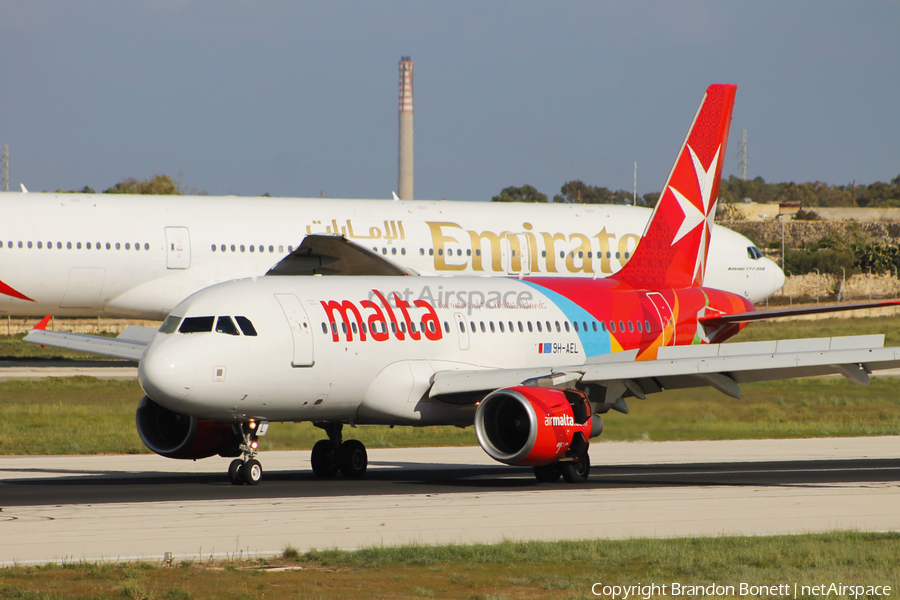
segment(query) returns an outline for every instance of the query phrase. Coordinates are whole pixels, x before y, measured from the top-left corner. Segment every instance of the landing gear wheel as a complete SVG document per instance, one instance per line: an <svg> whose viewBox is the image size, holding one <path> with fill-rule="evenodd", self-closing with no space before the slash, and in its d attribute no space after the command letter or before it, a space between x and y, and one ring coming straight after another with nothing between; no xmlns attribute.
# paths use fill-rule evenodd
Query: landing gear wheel
<svg viewBox="0 0 900 600"><path fill-rule="evenodd" d="M312 469L316 477L321 478L331 478L337 473L338 467L335 463L332 443L328 440L319 440L312 449L311 462Z"/></svg>
<svg viewBox="0 0 900 600"><path fill-rule="evenodd" d="M562 474L559 463L556 462L545 465L537 466L533 466L533 471L536 478L539 482L546 483L554 483L558 481Z"/></svg>
<svg viewBox="0 0 900 600"><path fill-rule="evenodd" d="M254 459L249 459L243 466L240 471L245 483L252 486L256 485L262 480L263 471L260 463Z"/></svg>
<svg viewBox="0 0 900 600"><path fill-rule="evenodd" d="M349 440L342 443L337 454L337 464L343 476L349 478L361 478L365 473L367 466L367 453L364 444L357 440Z"/></svg>
<svg viewBox="0 0 900 600"><path fill-rule="evenodd" d="M244 482L242 470L244 464L241 459L236 459L230 463L228 470L228 478L232 485L242 485Z"/></svg>
<svg viewBox="0 0 900 600"><path fill-rule="evenodd" d="M560 462L559 464L562 475L564 479L567 483L583 483L588 479L590 468L590 459L586 452L582 458L577 461Z"/></svg>

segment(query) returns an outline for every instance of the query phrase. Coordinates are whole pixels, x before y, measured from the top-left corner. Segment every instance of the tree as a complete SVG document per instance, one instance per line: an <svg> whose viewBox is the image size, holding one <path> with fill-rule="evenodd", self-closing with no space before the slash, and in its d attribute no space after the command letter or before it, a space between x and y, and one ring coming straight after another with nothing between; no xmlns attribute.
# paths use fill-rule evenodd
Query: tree
<svg viewBox="0 0 900 600"><path fill-rule="evenodd" d="M579 180L566 182L561 188L560 193L554 196L554 203L574 203L597 204L632 204L633 200L633 193L625 190L612 191L605 187L588 185Z"/></svg>
<svg viewBox="0 0 900 600"><path fill-rule="evenodd" d="M90 194L96 194L95 190L89 186L85 185L81 190L66 190L58 189L56 193L69 193Z"/></svg>
<svg viewBox="0 0 900 600"><path fill-rule="evenodd" d="M167 175L156 174L154 177L144 181L138 181L133 178L128 178L103 192L110 194L139 194L162 195L180 195L179 186Z"/></svg>
<svg viewBox="0 0 900 600"><path fill-rule="evenodd" d="M541 203L547 203L548 199L547 195L540 193L531 185L526 184L519 188L512 186L503 189L500 194L492 198L492 202L518 202Z"/></svg>

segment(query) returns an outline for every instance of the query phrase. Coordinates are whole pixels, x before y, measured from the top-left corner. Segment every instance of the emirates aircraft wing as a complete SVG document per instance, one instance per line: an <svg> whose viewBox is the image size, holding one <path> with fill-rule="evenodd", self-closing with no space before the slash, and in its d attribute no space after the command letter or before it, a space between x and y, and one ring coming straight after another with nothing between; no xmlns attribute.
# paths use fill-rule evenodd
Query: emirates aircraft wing
<svg viewBox="0 0 900 600"><path fill-rule="evenodd" d="M565 387L575 381L585 384L595 384L605 388L605 398L601 400L592 396L592 400L611 403L628 396L643 398L648 394L673 389L710 386L734 398L741 398L740 384L745 383L835 374L839 374L854 382L868 386L870 373L878 370L900 368L900 347L883 347L884 335L842 337L686 346L661 348L655 360L636 361L629 357L597 363L538 369L499 369L472 371L444 371L435 373L429 396L453 401L454 397L473 397L476 393L492 391L497 388L521 385L536 385L542 387Z"/></svg>
<svg viewBox="0 0 900 600"><path fill-rule="evenodd" d="M299 247L280 261L265 274L269 276L320 275L369 275L392 276L419 275L414 270L403 266L374 251L353 242L339 235L313 234L306 236Z"/></svg>

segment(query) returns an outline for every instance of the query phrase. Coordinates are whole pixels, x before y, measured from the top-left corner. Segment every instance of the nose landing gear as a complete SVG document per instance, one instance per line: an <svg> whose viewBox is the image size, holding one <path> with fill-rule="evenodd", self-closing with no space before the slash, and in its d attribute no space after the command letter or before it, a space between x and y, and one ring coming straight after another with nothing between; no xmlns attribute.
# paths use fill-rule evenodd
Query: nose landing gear
<svg viewBox="0 0 900 600"><path fill-rule="evenodd" d="M268 422L251 422L240 425L242 442L239 448L242 453L242 457L234 460L229 464L228 475L229 481L234 485L256 485L262 480L263 470L261 464L255 457L258 453L258 437L266 434Z"/></svg>
<svg viewBox="0 0 900 600"><path fill-rule="evenodd" d="M329 440L319 440L313 447L311 459L311 464L314 474L319 478L330 478L335 476L339 470L344 477L351 478L359 478L363 476L367 468L367 453L364 445L357 440L342 441L342 423L315 422L314 425L324 430L328 434Z"/></svg>

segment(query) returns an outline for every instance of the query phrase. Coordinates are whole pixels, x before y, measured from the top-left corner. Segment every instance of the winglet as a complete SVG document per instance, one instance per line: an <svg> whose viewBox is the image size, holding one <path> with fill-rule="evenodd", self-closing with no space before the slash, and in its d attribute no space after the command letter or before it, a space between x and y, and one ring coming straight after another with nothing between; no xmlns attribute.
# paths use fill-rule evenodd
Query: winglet
<svg viewBox="0 0 900 600"><path fill-rule="evenodd" d="M396 192L392 191L393 202L394 201L399 201L400 199Z"/></svg>
<svg viewBox="0 0 900 600"><path fill-rule="evenodd" d="M650 289L665 289L703 286L709 242L710 228L715 216L722 170L736 89L736 85L714 84L708 88L641 240L629 262L617 273L609 278L638 287Z"/></svg>
<svg viewBox="0 0 900 600"><path fill-rule="evenodd" d="M38 323L31 329L40 330L46 330L49 323L53 316L48 314Z"/></svg>
<svg viewBox="0 0 900 600"><path fill-rule="evenodd" d="M20 183L20 186L23 194L25 194L29 193L24 184Z"/></svg>

